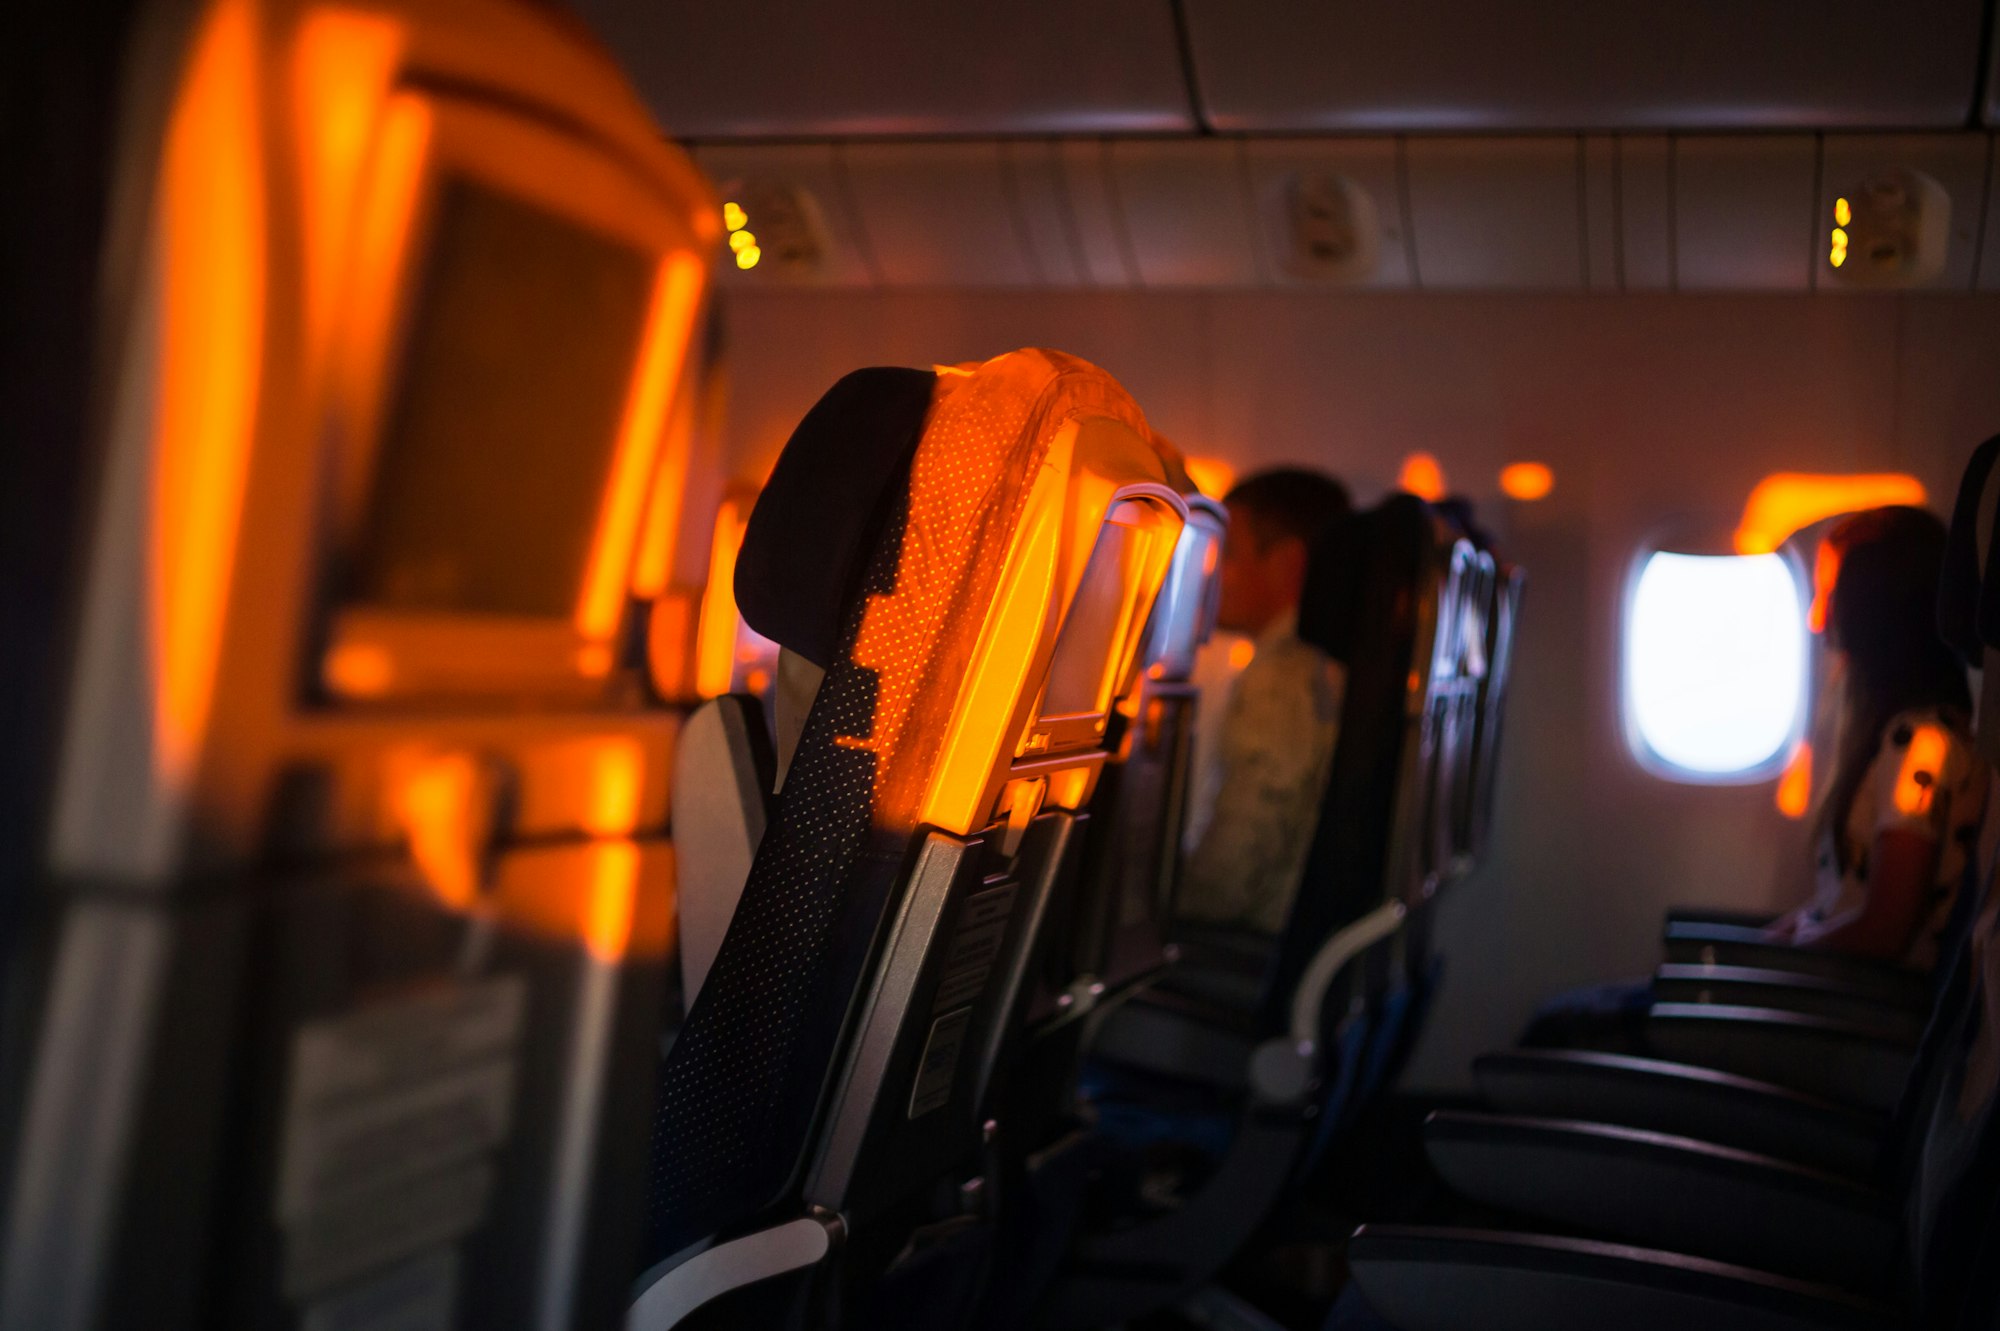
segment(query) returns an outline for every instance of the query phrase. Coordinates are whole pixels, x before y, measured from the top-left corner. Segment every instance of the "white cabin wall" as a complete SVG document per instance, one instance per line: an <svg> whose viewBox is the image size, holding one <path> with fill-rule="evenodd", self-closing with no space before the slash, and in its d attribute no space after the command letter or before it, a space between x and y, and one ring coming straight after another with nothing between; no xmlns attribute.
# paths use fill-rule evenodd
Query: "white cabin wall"
<svg viewBox="0 0 2000 1331"><path fill-rule="evenodd" d="M1447 983L1409 1078L1422 1088L1463 1088L1472 1055L1512 1039L1540 997L1555 988L1642 974L1657 959L1659 916L1672 903L1773 904L1773 870L1801 834L1773 811L1771 786L1678 786L1641 773L1624 748L1616 692L1621 587L1646 534L1677 514L1730 522L1755 481L1772 470L1911 470L1947 510L1964 456L2000 423L2000 301L1969 297L1405 295L1248 293L732 293L727 302L732 394L725 456L740 475L761 476L804 411L841 373L860 366L979 359L1020 345L1052 345L1092 359L1122 379L1160 430L1192 453L1222 456L1242 472L1287 460L1320 463L1344 477L1365 503L1389 485L1407 451L1432 451L1530 574L1491 859L1439 912ZM1549 463L1557 484L1548 500L1523 506L1496 497L1497 468L1520 458Z"/></svg>

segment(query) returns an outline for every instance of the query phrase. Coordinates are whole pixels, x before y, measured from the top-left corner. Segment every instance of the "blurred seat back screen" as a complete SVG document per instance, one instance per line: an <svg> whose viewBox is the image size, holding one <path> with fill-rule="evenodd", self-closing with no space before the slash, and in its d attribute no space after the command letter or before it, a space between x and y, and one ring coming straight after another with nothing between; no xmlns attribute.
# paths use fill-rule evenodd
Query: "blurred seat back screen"
<svg viewBox="0 0 2000 1331"><path fill-rule="evenodd" d="M411 322L395 404L378 458L345 601L387 610L564 618L574 609L618 437L625 389L645 323L654 257L530 204L460 179L445 184L432 237L426 284Z"/></svg>

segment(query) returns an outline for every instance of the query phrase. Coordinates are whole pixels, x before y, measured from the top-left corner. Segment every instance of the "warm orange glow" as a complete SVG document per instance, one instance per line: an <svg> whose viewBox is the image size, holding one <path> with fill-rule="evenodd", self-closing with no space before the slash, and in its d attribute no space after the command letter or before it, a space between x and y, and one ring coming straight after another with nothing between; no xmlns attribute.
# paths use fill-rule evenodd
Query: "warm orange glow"
<svg viewBox="0 0 2000 1331"><path fill-rule="evenodd" d="M606 737L592 757L590 796L584 819L585 830L600 837L621 838L593 847L594 859L589 897L581 927L586 948L600 960L615 961L625 956L630 938L638 886L639 848L628 838L638 823L645 766L644 753L638 741L629 737Z"/></svg>
<svg viewBox="0 0 2000 1331"><path fill-rule="evenodd" d="M591 790L584 821L585 830L600 836L622 836L630 833L637 825L644 768L644 756L638 741L621 737L605 739L591 759Z"/></svg>
<svg viewBox="0 0 2000 1331"><path fill-rule="evenodd" d="M488 811L482 772L469 754L453 752L413 761L392 784L391 803L405 834L408 851L434 896L446 907L459 912L470 909L481 893L481 862L489 830L484 824Z"/></svg>
<svg viewBox="0 0 2000 1331"><path fill-rule="evenodd" d="M1254 659L1256 650L1254 641L1248 637L1238 638L1229 645L1228 663L1231 668L1239 671L1247 667Z"/></svg>
<svg viewBox="0 0 2000 1331"><path fill-rule="evenodd" d="M702 603L697 633L695 691L705 699L729 693L735 673L737 639L740 619L733 589L736 562L747 524L752 501L747 496L733 496L720 504L712 534L707 585Z"/></svg>
<svg viewBox="0 0 2000 1331"><path fill-rule="evenodd" d="M614 654L609 644L599 642L585 644L576 651L575 662L578 673L590 678L603 678L609 675L615 662Z"/></svg>
<svg viewBox="0 0 2000 1331"><path fill-rule="evenodd" d="M1096 769L1092 767L1079 767L1052 773L1048 779L1048 803L1055 807L1067 809L1080 809L1090 793Z"/></svg>
<svg viewBox="0 0 2000 1331"><path fill-rule="evenodd" d="M1802 819L1809 809L1812 779L1812 752L1810 744L1801 742L1796 748L1777 785L1775 798L1777 807L1784 816L1791 819Z"/></svg>
<svg viewBox="0 0 2000 1331"><path fill-rule="evenodd" d="M1934 725L1922 725L1916 729L1903 760L1893 798L1896 809L1904 815L1918 817L1927 815L1933 803L1949 747L1948 737L1942 729Z"/></svg>
<svg viewBox="0 0 2000 1331"><path fill-rule="evenodd" d="M1738 554L1763 554L1775 551L1795 532L1827 517L1887 505L1922 505L1928 498L1924 487L1915 477L1904 474L1830 474L1776 473L1760 481L1750 495L1734 537Z"/></svg>
<svg viewBox="0 0 2000 1331"><path fill-rule="evenodd" d="M664 593L671 578L685 489L690 468L700 395L692 391L676 392L647 505L632 576L632 593L640 599L652 601Z"/></svg>
<svg viewBox="0 0 2000 1331"><path fill-rule="evenodd" d="M1409 454L1405 459L1399 472L1397 483L1398 488L1425 500L1435 502L1446 495L1446 480L1441 464L1433 455L1422 451Z"/></svg>
<svg viewBox="0 0 2000 1331"><path fill-rule="evenodd" d="M628 589L634 547L649 492L669 401L680 378L702 284L701 264L689 253L675 253L664 260L657 275L647 327L625 413L576 617L577 628L589 639L608 640L616 630Z"/></svg>
<svg viewBox="0 0 2000 1331"><path fill-rule="evenodd" d="M635 912L640 864L640 847L628 840L606 842L592 847L593 860L588 900L581 926L583 944L594 958L611 964L622 960L629 949Z"/></svg>
<svg viewBox="0 0 2000 1331"><path fill-rule="evenodd" d="M385 378L390 360L379 353L395 335L405 251L410 244L435 126L432 108L423 97L399 92L385 102L366 166L350 254L337 270L339 310L334 316L332 352L344 381L339 388L357 415L347 425L361 435L371 432L385 394Z"/></svg>
<svg viewBox="0 0 2000 1331"><path fill-rule="evenodd" d="M301 25L294 50L297 127L306 238L306 294L308 353L311 365L321 365L332 337L341 284L341 266L371 137L403 46L404 27L391 19L354 10L321 8L312 12Z"/></svg>
<svg viewBox="0 0 2000 1331"><path fill-rule="evenodd" d="M1185 470L1202 494L1218 500L1226 498L1236 479L1236 469L1227 462L1215 457L1190 457L1183 458Z"/></svg>
<svg viewBox="0 0 2000 1331"><path fill-rule="evenodd" d="M1837 580L1843 552L1832 541L1823 539L1819 544L1815 558L1813 599L1809 610L1808 623L1811 633L1820 634L1826 632L1831 599Z"/></svg>
<svg viewBox="0 0 2000 1331"><path fill-rule="evenodd" d="M263 335L265 218L258 107L256 31L249 0L220 0L206 20L169 120L158 208L164 286L157 464L152 483L151 576L157 765L170 783L187 779L211 706L254 427Z"/></svg>
<svg viewBox="0 0 2000 1331"><path fill-rule="evenodd" d="M346 698L375 698L387 694L394 682L394 663L390 652L377 644L361 642L343 642L330 649L323 662L322 680L331 692Z"/></svg>
<svg viewBox="0 0 2000 1331"><path fill-rule="evenodd" d="M1506 465L1500 472L1499 481L1503 493L1513 499L1524 502L1532 502L1545 498L1552 490L1554 482L1553 472L1547 465L1537 462L1517 462Z"/></svg>

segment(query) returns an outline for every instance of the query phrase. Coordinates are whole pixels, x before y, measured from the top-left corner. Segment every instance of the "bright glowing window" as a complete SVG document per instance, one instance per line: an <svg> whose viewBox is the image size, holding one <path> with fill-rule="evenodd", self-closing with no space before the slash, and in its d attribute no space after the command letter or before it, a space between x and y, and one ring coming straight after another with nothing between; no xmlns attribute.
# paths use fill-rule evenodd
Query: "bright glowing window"
<svg viewBox="0 0 2000 1331"><path fill-rule="evenodd" d="M1803 711L1808 633L1798 580L1783 555L1705 556L1657 552L1647 558L1630 593L1625 631L1624 698L1631 739L1642 761L1664 775L1698 781L1759 778L1785 755L1798 730Z"/></svg>

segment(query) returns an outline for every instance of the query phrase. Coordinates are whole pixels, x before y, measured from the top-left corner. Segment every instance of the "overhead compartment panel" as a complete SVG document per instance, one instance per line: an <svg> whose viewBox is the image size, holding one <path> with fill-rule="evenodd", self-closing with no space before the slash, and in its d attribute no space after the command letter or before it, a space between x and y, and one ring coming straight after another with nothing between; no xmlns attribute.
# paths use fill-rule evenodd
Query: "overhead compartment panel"
<svg viewBox="0 0 2000 1331"><path fill-rule="evenodd" d="M1207 139L1177 142L1132 141L1109 144L1109 169L1140 284L1149 287L1236 287L1261 283L1256 242L1250 220L1245 173L1236 141Z"/></svg>
<svg viewBox="0 0 2000 1331"><path fill-rule="evenodd" d="M1679 290L1802 290L1810 288L1814 242L1816 140L1807 134L1778 136L1677 138L1673 145L1673 226L1676 285Z"/></svg>
<svg viewBox="0 0 2000 1331"><path fill-rule="evenodd" d="M1403 0L1393 4L1245 4L1238 0L1185 0L1197 87L1209 122L1229 132L1323 132L1818 128L1958 128L1972 111L1982 51L1982 0L1853 0L1811 5L1792 0L1685 0L1672 4L1609 3L1604 0Z"/></svg>
<svg viewBox="0 0 2000 1331"><path fill-rule="evenodd" d="M1112 288L1131 287L1139 282L1131 247L1112 182L1109 145L1097 140L1071 140L1052 145L1060 171L1082 272L1087 285Z"/></svg>
<svg viewBox="0 0 2000 1331"><path fill-rule="evenodd" d="M910 144L849 144L839 149L854 206L882 283L899 287L1032 286L1047 280L1025 245L1024 225L1003 172L1000 145L990 142Z"/></svg>
<svg viewBox="0 0 2000 1331"><path fill-rule="evenodd" d="M1671 290L1674 284L1672 221L1672 143L1666 136L1620 136L1615 145L1613 162L1616 178L1618 209L1618 260L1621 289L1628 291Z"/></svg>
<svg viewBox="0 0 2000 1331"><path fill-rule="evenodd" d="M1963 291L1971 288L1982 226L1988 145L1985 134L1965 133L1954 135L1836 135L1823 139L1818 229L1813 250L1820 292L1868 290L1847 280L1845 271L1865 260L1857 251L1839 271L1832 266L1830 236L1835 223L1836 201L1876 185L1901 190L1907 173L1916 173L1928 191L1933 184L1940 193L1946 212L1934 222L1943 248L1921 277L1890 289L1924 288ZM1849 208L1859 208L1858 198Z"/></svg>
<svg viewBox="0 0 2000 1331"><path fill-rule="evenodd" d="M667 131L679 138L892 136L1187 132L1195 129L1171 9L1163 0L1096 0L1084 6L1057 0L1012 0L1006 4L937 4L914 0L848 0L836 6L810 6L776 0L735 0L720 4L630 0L576 0L576 7L619 56Z"/></svg>
<svg viewBox="0 0 2000 1331"><path fill-rule="evenodd" d="M1411 139L1404 144L1418 282L1426 289L1480 288L1571 289L1583 286L1579 140L1566 136L1530 139Z"/></svg>
<svg viewBox="0 0 2000 1331"><path fill-rule="evenodd" d="M1267 279L1280 286L1313 289L1340 287L1401 289L1411 286L1408 228L1403 206L1398 144L1392 138L1307 140L1293 139L1246 143L1243 148L1262 267ZM1336 202L1345 207L1346 215L1340 219L1363 253L1355 263L1314 266L1309 255L1300 255L1300 190L1327 184L1337 186Z"/></svg>
<svg viewBox="0 0 2000 1331"><path fill-rule="evenodd" d="M723 199L749 207L748 229L762 241L767 257L749 272L724 264L725 281L750 286L870 286L875 280L863 236L857 224L833 146L826 144L756 146L707 145L696 150L696 161ZM798 229L797 241L811 252L792 262L785 257L786 237L776 234L757 203L758 197L775 198L798 215L786 217L787 230Z"/></svg>

